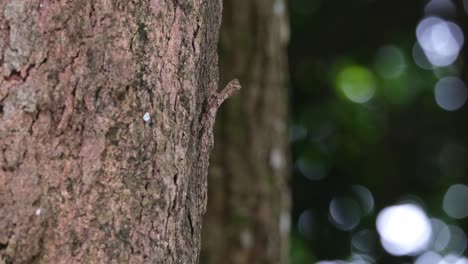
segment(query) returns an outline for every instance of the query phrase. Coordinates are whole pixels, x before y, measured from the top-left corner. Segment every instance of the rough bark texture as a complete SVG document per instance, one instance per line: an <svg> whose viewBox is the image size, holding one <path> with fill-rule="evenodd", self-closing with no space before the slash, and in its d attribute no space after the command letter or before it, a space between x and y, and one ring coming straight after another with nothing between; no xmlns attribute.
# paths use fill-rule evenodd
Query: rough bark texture
<svg viewBox="0 0 468 264"><path fill-rule="evenodd" d="M199 254L201 221L206 199L206 166L200 166L207 157L202 156L200 140L203 130L200 124L207 98L217 87L218 75L216 50L221 11L220 1L184 0L91 0L0 0L0 173L0 263L196 263Z"/></svg>
<svg viewBox="0 0 468 264"><path fill-rule="evenodd" d="M288 39L288 24L286 18L286 5L283 0L225 0L220 43L220 71L222 83L239 76L243 88L236 98L232 98L218 114L215 133L215 145L210 162L208 211L203 224L202 255L202 263L214 264L223 263L287 263L289 221L290 217L288 185L287 114L286 46Z"/></svg>

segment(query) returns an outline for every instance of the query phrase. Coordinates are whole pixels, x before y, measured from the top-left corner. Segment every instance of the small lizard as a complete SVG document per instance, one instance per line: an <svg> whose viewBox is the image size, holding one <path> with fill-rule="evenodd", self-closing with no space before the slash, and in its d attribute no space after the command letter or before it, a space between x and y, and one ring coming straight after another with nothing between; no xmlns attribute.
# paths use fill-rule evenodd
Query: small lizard
<svg viewBox="0 0 468 264"><path fill-rule="evenodd" d="M201 121L203 132L201 139L202 148L209 146L210 147L206 149L209 151L213 144L213 129L217 112L222 103L228 98L235 94L235 93L241 89L241 86L238 79L232 79L222 91L218 92L214 92L208 99L206 109Z"/></svg>
<svg viewBox="0 0 468 264"><path fill-rule="evenodd" d="M201 127L202 131L200 141L200 145L198 164L198 174L204 178L199 182L203 185L197 188L197 192L199 192L201 211L206 212L207 178L210 153L214 143L213 129L217 112L222 103L228 98L235 94L242 87L237 79L233 79L221 92L214 92L208 99L201 121Z"/></svg>

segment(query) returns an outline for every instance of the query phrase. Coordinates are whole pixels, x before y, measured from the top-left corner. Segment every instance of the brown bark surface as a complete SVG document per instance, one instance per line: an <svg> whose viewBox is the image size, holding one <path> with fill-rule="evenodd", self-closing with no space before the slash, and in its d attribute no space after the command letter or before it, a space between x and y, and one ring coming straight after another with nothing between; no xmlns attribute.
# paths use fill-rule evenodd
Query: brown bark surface
<svg viewBox="0 0 468 264"><path fill-rule="evenodd" d="M218 76L216 51L221 10L220 1L153 0L149 1L97 0L0 0L0 181L0 263L196 263L199 254L201 218L205 209L207 168L200 166L207 157L200 156L200 149L211 147L199 145L202 129L200 125L205 101L217 86Z"/></svg>
<svg viewBox="0 0 468 264"><path fill-rule="evenodd" d="M288 176L287 108L286 47L288 40L288 25L286 15L286 3L282 0L224 0L224 6L220 42L220 70L221 84L235 77L239 77L243 87L238 96L228 101L218 115L215 134L215 145L210 162L208 211L203 223L202 256L202 263L214 264L223 263L287 263L289 226L290 215L289 208Z"/></svg>

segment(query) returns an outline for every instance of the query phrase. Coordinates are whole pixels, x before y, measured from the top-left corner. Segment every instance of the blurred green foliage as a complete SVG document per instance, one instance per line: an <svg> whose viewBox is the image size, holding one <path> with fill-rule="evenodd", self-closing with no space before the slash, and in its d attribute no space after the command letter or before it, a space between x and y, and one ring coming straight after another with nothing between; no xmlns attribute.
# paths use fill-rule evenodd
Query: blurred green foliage
<svg viewBox="0 0 468 264"><path fill-rule="evenodd" d="M291 249L291 263L311 263L323 259L350 259L353 254L366 254L372 257L376 263L393 263L412 262L414 257L395 257L385 251L376 238L369 246L371 252L362 252L353 248L352 239L357 232L366 229L376 233L375 221L380 210L403 201L419 202L428 215L459 226L466 230L467 220L449 218L442 208L442 201L449 186L459 183L467 185L468 152L466 148L468 131L466 119L468 115L466 106L450 113L438 106L434 97L434 88L438 80L446 76L458 76L466 82L466 59L463 52L454 64L446 67L422 69L415 60L416 27L425 14L425 7L428 1L380 0L289 0L292 37L289 52L289 61L292 86L291 108L292 112L291 131L294 164L293 191L293 227ZM370 190L375 200L375 206L371 214L362 216L357 227L350 231L343 231L330 220L330 204L333 198L340 196L353 196L351 191L353 184L360 184ZM462 1L453 1L457 12L449 19L458 23L465 33L468 19ZM301 230L301 218L308 209L307 223L306 231Z"/></svg>

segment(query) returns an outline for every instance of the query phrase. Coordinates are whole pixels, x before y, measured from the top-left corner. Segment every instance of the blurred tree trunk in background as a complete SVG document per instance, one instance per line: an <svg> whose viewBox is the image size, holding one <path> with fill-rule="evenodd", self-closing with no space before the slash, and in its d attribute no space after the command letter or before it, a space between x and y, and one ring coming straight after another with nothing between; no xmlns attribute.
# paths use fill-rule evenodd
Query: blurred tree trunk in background
<svg viewBox="0 0 468 264"><path fill-rule="evenodd" d="M289 31L286 14L286 3L282 0L224 0L220 41L220 84L224 84L234 77L238 77L243 87L237 98L233 98L218 114L215 133L215 147L210 159L208 211L204 219L202 235L202 263L212 264L227 263L287 263L288 241L290 219L290 200L288 188L289 160L287 133L287 84L286 49Z"/></svg>
<svg viewBox="0 0 468 264"><path fill-rule="evenodd" d="M205 145L201 142L203 105L218 85L217 44L221 13L220 1L126 0L94 1L1 0L0 5L0 164L0 263L196 263L199 257L202 218L206 204L206 180L209 143Z"/></svg>

